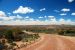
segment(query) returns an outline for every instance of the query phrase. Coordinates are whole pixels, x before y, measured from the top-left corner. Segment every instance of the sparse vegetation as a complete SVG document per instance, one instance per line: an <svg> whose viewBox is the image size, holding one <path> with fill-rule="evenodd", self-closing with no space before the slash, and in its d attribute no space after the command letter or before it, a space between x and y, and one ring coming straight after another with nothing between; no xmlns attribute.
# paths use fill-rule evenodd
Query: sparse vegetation
<svg viewBox="0 0 75 50"><path fill-rule="evenodd" d="M17 29L8 29L4 30L0 36L0 43L1 41L0 46L0 50L7 49L14 49L14 45L15 46L18 44L14 43L14 42L18 41L16 42L21 41L24 43L25 42L35 41L35 39L38 39L39 35L37 34L30 34L23 32L22 31L22 30L15 28ZM6 43L8 44L10 45L6 45ZM6 48L6 46L7 46L7 47Z"/></svg>
<svg viewBox="0 0 75 50"><path fill-rule="evenodd" d="M61 30L61 31L57 33L60 35L71 36L75 36L75 30Z"/></svg>
<svg viewBox="0 0 75 50"><path fill-rule="evenodd" d="M17 46L17 48L20 48L16 43L13 42L17 42L21 41L23 44L22 43L21 47L23 46L27 46L27 43L25 44L23 43L28 42L31 43L31 41L34 41L40 37L38 33L42 33L51 34L57 34L62 35L75 36L75 27L69 27L61 26L63 27L59 26L54 26L50 28L48 28L49 26L48 27L44 26L36 26L38 27L29 26L23 27L25 26L21 27L23 26L19 27L20 26L13 27L15 26L11 27L7 26L9 27L1 27L0 30L0 50L5 49L10 49L14 50L12 49L16 50L14 48L14 46ZM26 33L29 32L33 32L37 34L30 34ZM24 30L28 31L26 32L24 32L22 31ZM7 43L7 44L6 45L6 43ZM7 45L8 44L10 45Z"/></svg>

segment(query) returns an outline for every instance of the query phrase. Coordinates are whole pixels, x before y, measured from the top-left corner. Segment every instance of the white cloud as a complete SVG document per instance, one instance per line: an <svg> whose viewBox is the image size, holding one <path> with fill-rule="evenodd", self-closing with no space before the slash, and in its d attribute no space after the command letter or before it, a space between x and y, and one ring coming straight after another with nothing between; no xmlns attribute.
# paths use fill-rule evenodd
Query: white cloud
<svg viewBox="0 0 75 50"><path fill-rule="evenodd" d="M65 19L62 18L58 21L63 24L64 22L65 24Z"/></svg>
<svg viewBox="0 0 75 50"><path fill-rule="evenodd" d="M59 12L61 11L55 10L53 11L55 12Z"/></svg>
<svg viewBox="0 0 75 50"><path fill-rule="evenodd" d="M22 20L16 19L18 20L5 21L0 21L1 26L2 24L5 25L52 25L50 24L54 25L52 24L56 25L60 25L62 24L69 25L75 25L75 22L71 21L70 19L66 20L62 18L60 18L57 22L56 18L48 20L43 21L37 20L32 19L34 18L30 18L30 20Z"/></svg>
<svg viewBox="0 0 75 50"><path fill-rule="evenodd" d="M75 12L70 15L74 15L75 17Z"/></svg>
<svg viewBox="0 0 75 50"><path fill-rule="evenodd" d="M15 16L9 16L8 18L11 20L15 19L17 17Z"/></svg>
<svg viewBox="0 0 75 50"><path fill-rule="evenodd" d="M53 16L49 16L50 18L50 20L46 21L50 23L50 24L59 25L63 24L68 25L75 25L75 22L69 19L65 20L66 19L61 18L58 20Z"/></svg>
<svg viewBox="0 0 75 50"><path fill-rule="evenodd" d="M34 9L30 8L31 7L26 7L20 6L19 8L12 12L14 13L18 13L25 14L34 12Z"/></svg>
<svg viewBox="0 0 75 50"><path fill-rule="evenodd" d="M42 8L42 9L39 10L42 11L46 10L46 8Z"/></svg>
<svg viewBox="0 0 75 50"><path fill-rule="evenodd" d="M15 16L15 18L22 19L23 17L19 15Z"/></svg>
<svg viewBox="0 0 75 50"><path fill-rule="evenodd" d="M32 21L20 20L14 20L10 21L6 21L8 22L3 21L3 22L4 23L0 22L1 25L47 25L47 22L43 21L35 20L37 21L32 20Z"/></svg>
<svg viewBox="0 0 75 50"><path fill-rule="evenodd" d="M62 13L59 15L63 16L68 15L66 13Z"/></svg>
<svg viewBox="0 0 75 50"><path fill-rule="evenodd" d="M1 15L0 20L6 20L4 21L8 20L7 21L15 19L22 19L23 17L19 15L15 16L2 16Z"/></svg>
<svg viewBox="0 0 75 50"><path fill-rule="evenodd" d="M34 19L32 18L28 19L31 21L34 21Z"/></svg>
<svg viewBox="0 0 75 50"><path fill-rule="evenodd" d="M47 18L47 16L43 16L46 18Z"/></svg>
<svg viewBox="0 0 75 50"><path fill-rule="evenodd" d="M13 18L10 17L6 17L8 16L4 13L6 12L0 11L0 20L9 20Z"/></svg>
<svg viewBox="0 0 75 50"><path fill-rule="evenodd" d="M57 20L56 20L55 16L48 16L50 20L50 24L57 24Z"/></svg>
<svg viewBox="0 0 75 50"><path fill-rule="evenodd" d="M0 17L0 19L4 21L5 19L5 21L8 20L6 21L12 20L16 18L16 16L10 16L8 17Z"/></svg>
<svg viewBox="0 0 75 50"><path fill-rule="evenodd" d="M37 18L44 18L40 16L40 17Z"/></svg>
<svg viewBox="0 0 75 50"><path fill-rule="evenodd" d="M53 21L56 21L56 18L52 18L49 20Z"/></svg>
<svg viewBox="0 0 75 50"><path fill-rule="evenodd" d="M67 8L64 8L60 11L67 12L71 10Z"/></svg>
<svg viewBox="0 0 75 50"><path fill-rule="evenodd" d="M59 24L71 25L75 25L75 22L74 22L69 19L66 20L62 18L59 20Z"/></svg>
<svg viewBox="0 0 75 50"><path fill-rule="evenodd" d="M27 18L31 18L28 16L24 17Z"/></svg>
<svg viewBox="0 0 75 50"><path fill-rule="evenodd" d="M7 17L0 17L0 20L9 20L9 18Z"/></svg>
<svg viewBox="0 0 75 50"><path fill-rule="evenodd" d="M1 11L0 12L0 17L5 17L6 16L5 12Z"/></svg>
<svg viewBox="0 0 75 50"><path fill-rule="evenodd" d="M71 3L75 0L68 0L69 3Z"/></svg>
<svg viewBox="0 0 75 50"><path fill-rule="evenodd" d="M46 17L48 17L48 19L44 20L44 21L40 20L37 19L35 20L34 18L30 18L29 16L23 17L19 15L16 15L16 16L9 16L7 17L4 12L4 15L2 15L2 17L0 17L0 25L51 25L52 24L53 25L54 24L55 25L65 24L65 25L68 25L69 24L69 25L75 25L75 22L70 20L70 19L66 20L62 18L57 21L57 19L55 18L55 16L46 16ZM45 16L44 17L39 17L39 18L44 18ZM23 20L21 20L22 18ZM4 15L5 15L5 16ZM24 19L23 18L24 18ZM15 19L15 20L14 19Z"/></svg>
<svg viewBox="0 0 75 50"><path fill-rule="evenodd" d="M56 20L55 16L48 16L50 19L51 20L49 21L56 22Z"/></svg>
<svg viewBox="0 0 75 50"><path fill-rule="evenodd" d="M50 18L54 18L54 16L47 16Z"/></svg>

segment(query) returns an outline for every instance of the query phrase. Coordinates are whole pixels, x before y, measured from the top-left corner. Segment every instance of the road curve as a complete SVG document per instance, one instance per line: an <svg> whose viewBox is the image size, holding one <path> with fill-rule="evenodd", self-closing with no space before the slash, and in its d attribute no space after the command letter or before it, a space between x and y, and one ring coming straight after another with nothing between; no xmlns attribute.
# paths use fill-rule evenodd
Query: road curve
<svg viewBox="0 0 75 50"><path fill-rule="evenodd" d="M45 34L40 41L33 44L28 47L22 48L18 50L75 50L75 42L70 39L65 38L61 36L53 35Z"/></svg>

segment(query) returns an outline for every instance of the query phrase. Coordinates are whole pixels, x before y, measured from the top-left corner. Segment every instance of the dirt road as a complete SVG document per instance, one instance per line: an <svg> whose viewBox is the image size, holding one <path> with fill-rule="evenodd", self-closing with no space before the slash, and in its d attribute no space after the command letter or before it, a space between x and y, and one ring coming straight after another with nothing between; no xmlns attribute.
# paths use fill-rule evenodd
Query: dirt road
<svg viewBox="0 0 75 50"><path fill-rule="evenodd" d="M33 44L25 48L18 49L21 50L75 50L75 42L70 39L60 36L54 35L45 34L40 41Z"/></svg>

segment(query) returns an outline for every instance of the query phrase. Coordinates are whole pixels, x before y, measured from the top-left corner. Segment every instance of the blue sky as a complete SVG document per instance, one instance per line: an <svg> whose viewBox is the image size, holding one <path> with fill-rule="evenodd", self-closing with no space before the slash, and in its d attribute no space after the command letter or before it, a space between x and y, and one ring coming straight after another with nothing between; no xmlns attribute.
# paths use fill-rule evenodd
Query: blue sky
<svg viewBox="0 0 75 50"><path fill-rule="evenodd" d="M0 25L49 25L54 24L58 25L62 24L71 25L75 25L75 7L74 9L75 5L75 0L0 0Z"/></svg>

